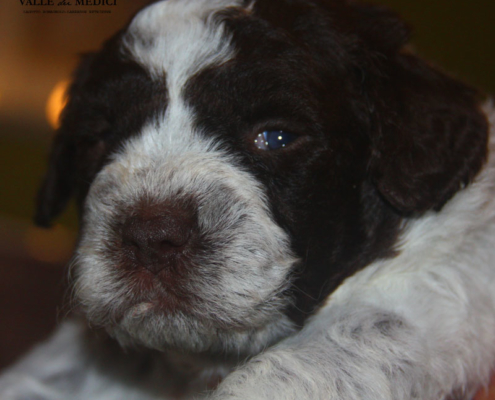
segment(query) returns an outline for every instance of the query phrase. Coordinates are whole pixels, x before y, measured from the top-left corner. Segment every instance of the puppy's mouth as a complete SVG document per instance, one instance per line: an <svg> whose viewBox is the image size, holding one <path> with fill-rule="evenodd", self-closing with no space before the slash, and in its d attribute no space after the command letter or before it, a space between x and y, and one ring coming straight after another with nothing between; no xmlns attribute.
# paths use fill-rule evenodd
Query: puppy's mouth
<svg viewBox="0 0 495 400"><path fill-rule="evenodd" d="M137 313L148 312L152 311L166 313L185 310L190 308L194 290L191 284L198 269L198 262L207 252L205 239L200 237L197 219L193 208L175 204L164 203L157 205L147 204L133 209L116 225L111 228L116 235L111 247L112 258L116 272L132 293L132 307L136 307Z"/></svg>
<svg viewBox="0 0 495 400"><path fill-rule="evenodd" d="M183 272L195 268L181 260L173 265L167 265L158 272L151 272L146 268L142 266L131 270L126 270L122 276L122 280L132 294L129 298L128 307L125 313L129 312L136 316L148 314L173 314L179 312L186 313L193 308L193 305L197 300L193 294L188 274Z"/></svg>

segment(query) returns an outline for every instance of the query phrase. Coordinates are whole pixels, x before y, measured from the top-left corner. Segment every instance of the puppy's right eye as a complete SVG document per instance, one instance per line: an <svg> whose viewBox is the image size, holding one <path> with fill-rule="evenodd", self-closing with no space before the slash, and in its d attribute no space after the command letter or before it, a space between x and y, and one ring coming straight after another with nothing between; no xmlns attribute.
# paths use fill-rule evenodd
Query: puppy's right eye
<svg viewBox="0 0 495 400"><path fill-rule="evenodd" d="M285 147L297 138L297 136L291 133L279 130L277 131L264 131L258 134L254 142L256 147L261 150L276 150Z"/></svg>

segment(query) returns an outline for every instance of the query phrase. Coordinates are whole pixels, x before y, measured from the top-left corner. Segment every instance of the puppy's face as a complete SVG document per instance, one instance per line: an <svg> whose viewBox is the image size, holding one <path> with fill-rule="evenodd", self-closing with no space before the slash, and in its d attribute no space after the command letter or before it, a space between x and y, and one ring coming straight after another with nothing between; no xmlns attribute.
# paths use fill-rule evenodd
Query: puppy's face
<svg viewBox="0 0 495 400"><path fill-rule="evenodd" d="M391 257L403 217L441 207L462 184L467 184L480 168L485 153L486 125L470 90L433 70L400 49L408 31L390 12L343 2L278 1L247 3L240 0L170 0L157 2L139 12L128 26L107 42L101 51L87 57L77 71L52 157L52 164L40 196L38 222L45 224L59 212L73 193L78 198L81 212L81 233L74 264L74 295L92 323L103 326L123 344L135 343L159 349L175 347L194 352L254 353L296 330L343 279L379 257Z"/></svg>

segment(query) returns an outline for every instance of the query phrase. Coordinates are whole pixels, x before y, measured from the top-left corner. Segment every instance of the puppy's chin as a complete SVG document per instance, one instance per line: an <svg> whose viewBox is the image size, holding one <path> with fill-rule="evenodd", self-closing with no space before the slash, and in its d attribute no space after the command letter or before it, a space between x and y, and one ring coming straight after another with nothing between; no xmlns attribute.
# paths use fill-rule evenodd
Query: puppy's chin
<svg viewBox="0 0 495 400"><path fill-rule="evenodd" d="M157 310L153 303L145 302L131 307L123 313L123 317L117 323L105 326L107 330L123 347L142 346L162 351L170 349L177 349L189 352L205 352L215 347L216 343L215 330L213 326L206 321L200 321L179 311L172 313L167 313Z"/></svg>
<svg viewBox="0 0 495 400"><path fill-rule="evenodd" d="M285 315L280 314L267 324L257 327L221 327L213 321L198 318L179 311L173 313L165 313L157 309L152 303L143 302L128 309L119 321L105 326L109 334L113 337L124 347L131 347L142 346L161 351L177 350L188 353L242 357L254 355L297 330L295 326Z"/></svg>

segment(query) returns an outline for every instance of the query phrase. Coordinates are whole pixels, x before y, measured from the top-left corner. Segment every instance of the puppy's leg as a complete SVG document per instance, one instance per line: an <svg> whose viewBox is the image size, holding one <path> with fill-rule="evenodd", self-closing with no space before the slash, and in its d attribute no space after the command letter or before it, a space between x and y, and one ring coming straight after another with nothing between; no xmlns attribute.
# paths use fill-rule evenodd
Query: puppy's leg
<svg viewBox="0 0 495 400"><path fill-rule="evenodd" d="M44 343L38 346L11 368L4 372L0 379L0 400L65 400L102 399L107 400L135 399L144 400L159 399L141 388L149 383L149 378L140 373L143 360L138 358L134 363L129 363L125 356L108 357L108 350L103 346L96 345L88 337L84 323L73 320L63 323L52 337Z"/></svg>
<svg viewBox="0 0 495 400"><path fill-rule="evenodd" d="M371 400L441 400L454 393L457 398L469 399L478 386L488 381L495 354L495 267L494 247L495 229L489 228L483 232L469 233L458 231L460 236L452 240L453 229L444 230L449 246L442 242L442 238L425 237L425 248L416 243L394 259L375 263L346 281L328 300L326 304L307 324L301 332L255 358L229 376L212 395L210 399L279 400L331 399L340 400L362 399Z"/></svg>
<svg viewBox="0 0 495 400"><path fill-rule="evenodd" d="M440 354L448 351L445 341L456 340L448 334L436 350L434 341L426 337L416 328L406 323L403 318L378 309L373 309L362 305L359 313L353 312L351 308L328 311L337 314L325 321L315 321L298 335L248 362L245 366L228 376L211 398L215 400L226 399L261 400L314 400L318 399L353 400L434 400L445 399L448 393L464 390L465 399L469 399L476 387L470 379L476 371L470 370L462 371L464 361L466 369L472 368L473 360L456 359L454 354ZM479 380L483 381L488 372L481 369ZM330 328L324 325L331 322Z"/></svg>
<svg viewBox="0 0 495 400"><path fill-rule="evenodd" d="M300 333L254 359L228 377L213 395L212 399L286 400L333 399L337 400L364 399L370 400L429 399L418 394L432 391L423 385L430 385L425 367L428 362L428 355L419 348L414 329L404 323L399 317L380 310L361 305L358 312L352 309L332 310L333 316L327 315L325 319L316 318Z"/></svg>

